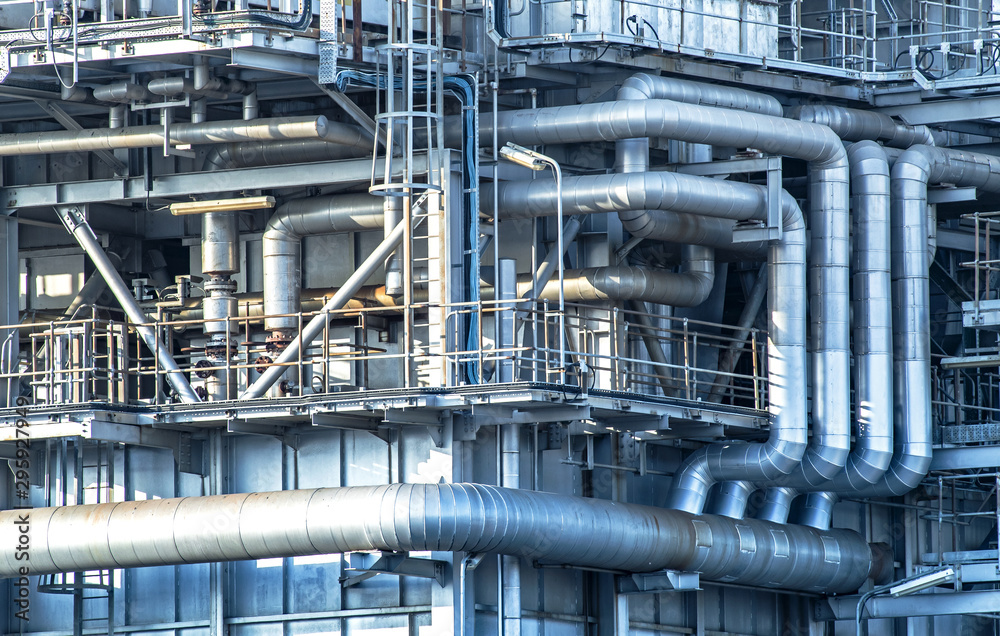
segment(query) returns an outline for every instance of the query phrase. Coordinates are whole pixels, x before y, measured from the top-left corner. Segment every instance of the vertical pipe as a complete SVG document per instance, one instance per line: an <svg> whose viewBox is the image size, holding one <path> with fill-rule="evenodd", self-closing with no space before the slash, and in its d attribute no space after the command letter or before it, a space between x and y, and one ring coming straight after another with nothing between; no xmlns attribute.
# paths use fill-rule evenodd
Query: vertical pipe
<svg viewBox="0 0 1000 636"><path fill-rule="evenodd" d="M498 260L499 266L496 272L496 287L497 291L494 317L497 327L498 339L496 348L499 359L497 363L498 374L497 381L504 383L514 381L514 353L516 324L515 319L515 305L511 302L517 298L517 287L516 260L504 258Z"/></svg>
<svg viewBox="0 0 1000 636"><path fill-rule="evenodd" d="M309 346L312 342L323 330L328 317L325 313L341 309L376 270L381 267L385 258L403 242L404 223L400 223L393 231L369 256L348 279L340 289L323 307L320 314L314 317L280 355L270 367L241 395L241 399L249 399L261 397L283 373L284 365L298 358L301 350Z"/></svg>
<svg viewBox="0 0 1000 636"><path fill-rule="evenodd" d="M519 556L505 555L501 558L502 574L502 593L503 619L502 624L504 636L520 636L521 630L521 562ZM516 489L520 488L520 424L501 424L502 466L502 484L505 488Z"/></svg>

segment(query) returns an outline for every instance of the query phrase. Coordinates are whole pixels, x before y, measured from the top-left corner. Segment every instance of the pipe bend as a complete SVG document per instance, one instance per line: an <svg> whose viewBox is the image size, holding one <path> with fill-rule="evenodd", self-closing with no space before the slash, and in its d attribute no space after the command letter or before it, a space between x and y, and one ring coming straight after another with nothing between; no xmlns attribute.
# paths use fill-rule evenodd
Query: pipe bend
<svg viewBox="0 0 1000 636"><path fill-rule="evenodd" d="M659 99L751 112L776 117L783 117L783 109L779 101L771 96L738 88L696 82L670 77L653 75L646 73L636 73L625 80L617 94L616 100Z"/></svg>

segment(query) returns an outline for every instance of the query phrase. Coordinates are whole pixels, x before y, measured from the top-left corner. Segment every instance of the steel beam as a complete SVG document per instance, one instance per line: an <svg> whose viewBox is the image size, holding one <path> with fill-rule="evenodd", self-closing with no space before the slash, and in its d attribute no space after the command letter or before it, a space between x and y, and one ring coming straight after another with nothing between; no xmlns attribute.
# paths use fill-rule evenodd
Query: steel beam
<svg viewBox="0 0 1000 636"><path fill-rule="evenodd" d="M46 207L104 202L108 203L177 197L250 189L274 189L304 187L340 183L368 183L371 177L372 159L363 159L312 163L307 166L297 165L264 167L157 176L152 183L152 188L147 192L144 177L88 181L84 182L11 187L4 189L0 201L0 212L23 208ZM416 154L413 159L414 173L425 173L427 169L427 154ZM383 159L379 159L374 169L381 174Z"/></svg>
<svg viewBox="0 0 1000 636"><path fill-rule="evenodd" d="M16 325L18 321L20 290L19 284L18 227L16 218L0 214L0 325ZM14 372L18 363L19 347L18 329L0 330L0 372L7 373ZM0 383L0 405L13 406L20 386L11 380Z"/></svg>
<svg viewBox="0 0 1000 636"><path fill-rule="evenodd" d="M993 468L1000 467L1000 446L978 446L974 447L966 447L934 449L930 470L961 470L981 468Z"/></svg>
<svg viewBox="0 0 1000 636"><path fill-rule="evenodd" d="M917 104L896 105L880 108L879 112L900 118L908 125L938 124L971 120L986 120L1000 117L1000 96L989 96L990 97L954 99L925 102Z"/></svg>

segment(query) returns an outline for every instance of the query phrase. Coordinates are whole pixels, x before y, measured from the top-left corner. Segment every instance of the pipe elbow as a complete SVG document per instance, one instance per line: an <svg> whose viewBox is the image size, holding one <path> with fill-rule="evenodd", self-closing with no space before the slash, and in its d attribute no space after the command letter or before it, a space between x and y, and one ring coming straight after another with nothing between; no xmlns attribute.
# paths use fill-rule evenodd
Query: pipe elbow
<svg viewBox="0 0 1000 636"><path fill-rule="evenodd" d="M712 476L709 466L709 445L699 449L690 455L679 470L675 473L667 499L666 507L677 510L681 510L693 514L701 514L708 496L709 490L716 481Z"/></svg>
<svg viewBox="0 0 1000 636"><path fill-rule="evenodd" d="M239 167L233 157L232 149L232 144L225 144L215 146L207 153L202 166L202 171L210 171L234 169Z"/></svg>
<svg viewBox="0 0 1000 636"><path fill-rule="evenodd" d="M636 73L625 80L617 92L616 99L621 100L651 99L654 94L654 78L650 74L644 73Z"/></svg>

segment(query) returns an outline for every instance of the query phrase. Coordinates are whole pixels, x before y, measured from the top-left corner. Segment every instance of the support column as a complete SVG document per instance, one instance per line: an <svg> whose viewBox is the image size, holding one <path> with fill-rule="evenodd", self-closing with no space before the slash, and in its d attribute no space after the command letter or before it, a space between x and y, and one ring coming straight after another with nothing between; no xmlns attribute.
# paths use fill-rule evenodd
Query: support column
<svg viewBox="0 0 1000 636"><path fill-rule="evenodd" d="M0 216L0 273L0 325L14 325L18 323L19 294L18 229L16 218L5 216ZM0 372L7 373L16 372L19 352L19 337L16 329L0 330ZM0 402L5 406L13 406L19 390L18 383L12 380L0 382Z"/></svg>

